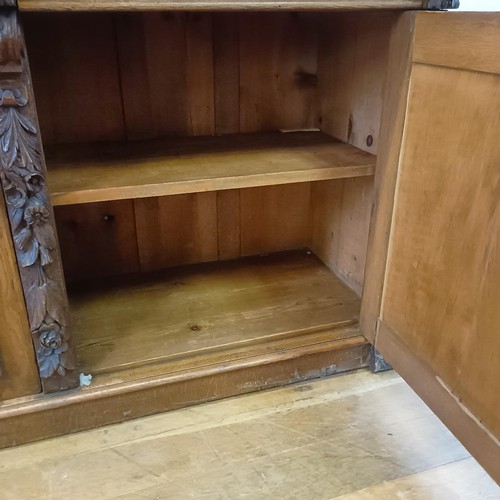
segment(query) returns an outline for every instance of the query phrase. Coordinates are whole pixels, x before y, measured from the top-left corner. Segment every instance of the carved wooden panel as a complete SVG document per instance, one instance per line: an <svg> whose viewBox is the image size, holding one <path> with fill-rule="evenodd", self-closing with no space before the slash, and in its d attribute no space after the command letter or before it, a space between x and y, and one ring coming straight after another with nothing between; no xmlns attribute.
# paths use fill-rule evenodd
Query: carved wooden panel
<svg viewBox="0 0 500 500"><path fill-rule="evenodd" d="M78 375L68 327L68 306L52 209L46 185L46 171L32 90L28 63L25 53L24 42L15 10L3 8L0 12L0 177L6 203L24 294L32 337L44 393L78 386Z"/></svg>

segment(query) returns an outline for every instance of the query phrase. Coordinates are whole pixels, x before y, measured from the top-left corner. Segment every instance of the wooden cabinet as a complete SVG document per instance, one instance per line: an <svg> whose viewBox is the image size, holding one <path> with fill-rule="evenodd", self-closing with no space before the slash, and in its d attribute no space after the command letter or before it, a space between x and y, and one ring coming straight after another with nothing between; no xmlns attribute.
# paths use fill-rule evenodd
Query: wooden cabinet
<svg viewBox="0 0 500 500"><path fill-rule="evenodd" d="M499 115L498 16L404 10L422 7L422 1L349 2L350 9L364 12L343 12L346 2L300 1L281 2L98 2L22 0L18 9L4 7L0 57L2 180L6 211L0 211L2 296L0 348L2 354L0 444L6 446L228 396L366 366L371 343L377 347L490 472L498 479L498 342L495 328L500 322L495 306L500 294L495 275L498 259L497 180ZM93 376L91 386L80 386L80 374Z"/></svg>

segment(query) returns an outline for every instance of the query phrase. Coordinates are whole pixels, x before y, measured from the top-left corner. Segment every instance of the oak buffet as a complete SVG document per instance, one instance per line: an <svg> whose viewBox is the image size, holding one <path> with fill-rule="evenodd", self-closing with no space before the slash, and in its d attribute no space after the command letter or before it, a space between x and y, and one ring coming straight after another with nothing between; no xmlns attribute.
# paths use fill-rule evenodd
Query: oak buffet
<svg viewBox="0 0 500 500"><path fill-rule="evenodd" d="M0 446L8 446L220 398L366 366L372 343L442 419L494 478L500 479L499 351L500 305L500 16L424 10L453 7L454 2L403 0L332 1L37 0L0 1L0 126L2 202L0 206ZM92 385L80 387L80 374L92 374Z"/></svg>

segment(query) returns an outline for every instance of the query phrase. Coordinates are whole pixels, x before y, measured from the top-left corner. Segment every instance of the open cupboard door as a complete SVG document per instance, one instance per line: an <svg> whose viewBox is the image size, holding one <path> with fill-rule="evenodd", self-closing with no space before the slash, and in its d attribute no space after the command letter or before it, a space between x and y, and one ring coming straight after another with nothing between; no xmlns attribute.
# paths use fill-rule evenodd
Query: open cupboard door
<svg viewBox="0 0 500 500"><path fill-rule="evenodd" d="M500 14L487 14L415 12L402 14L392 40L385 113L383 119L376 184L377 198L371 230L365 290L361 316L363 333L468 449L496 481L500 481L500 89Z"/></svg>

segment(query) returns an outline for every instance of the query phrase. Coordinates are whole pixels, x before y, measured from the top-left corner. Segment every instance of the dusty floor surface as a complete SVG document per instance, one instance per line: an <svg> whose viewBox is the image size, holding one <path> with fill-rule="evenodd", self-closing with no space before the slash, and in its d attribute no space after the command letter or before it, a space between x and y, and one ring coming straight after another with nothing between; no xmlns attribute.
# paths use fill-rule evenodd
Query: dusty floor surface
<svg viewBox="0 0 500 500"><path fill-rule="evenodd" d="M164 499L327 499L428 499L445 500L468 499L500 499L500 489L397 374L390 372L374 375L365 369L347 374L216 402L94 430L0 451L0 499Z"/></svg>

